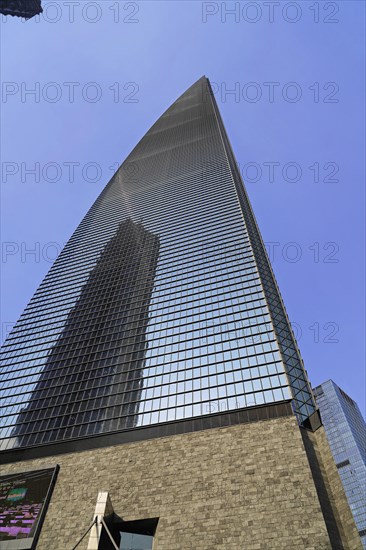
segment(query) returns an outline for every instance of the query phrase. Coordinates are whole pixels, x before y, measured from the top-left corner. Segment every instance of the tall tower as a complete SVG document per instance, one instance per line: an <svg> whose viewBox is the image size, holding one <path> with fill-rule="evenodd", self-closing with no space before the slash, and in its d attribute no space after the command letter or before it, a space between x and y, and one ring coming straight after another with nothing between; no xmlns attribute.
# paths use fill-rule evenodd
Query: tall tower
<svg viewBox="0 0 366 550"><path fill-rule="evenodd" d="M366 424L356 403L338 386L331 379L314 388L314 394L320 411L323 424L335 462L363 544L364 549L366 549Z"/></svg>
<svg viewBox="0 0 366 550"><path fill-rule="evenodd" d="M157 549L200 548L226 547L235 530L234 548L250 548L265 540L263 548L342 548L345 543L356 549L359 539L329 451L304 367L209 81L203 76L160 117L124 162L84 218L46 276L4 344L0 355L4 380L0 460L10 464L53 456L60 465L60 475L68 471L70 454L83 461L80 474L101 457L94 490L116 485L119 475L112 469L123 461L124 480L133 479L141 494L135 494L129 510L115 510L120 516L159 518ZM243 494L220 503L220 515L206 491L225 480ZM223 536L205 526L204 516L226 524ZM150 486L160 467L164 469L164 481ZM128 506L131 488L115 497ZM297 517L295 535L289 521L289 510ZM240 501L254 490L256 503ZM209 507L213 509L202 516L201 503ZM178 472L190 487L187 495Z"/></svg>

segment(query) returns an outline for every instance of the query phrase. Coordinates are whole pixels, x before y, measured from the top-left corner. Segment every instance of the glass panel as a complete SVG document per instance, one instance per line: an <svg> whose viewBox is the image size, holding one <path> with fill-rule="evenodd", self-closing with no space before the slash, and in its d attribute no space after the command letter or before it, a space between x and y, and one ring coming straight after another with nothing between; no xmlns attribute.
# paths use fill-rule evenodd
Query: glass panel
<svg viewBox="0 0 366 550"><path fill-rule="evenodd" d="M147 535L133 534L121 532L121 537L120 550L152 550L153 541L153 537Z"/></svg>

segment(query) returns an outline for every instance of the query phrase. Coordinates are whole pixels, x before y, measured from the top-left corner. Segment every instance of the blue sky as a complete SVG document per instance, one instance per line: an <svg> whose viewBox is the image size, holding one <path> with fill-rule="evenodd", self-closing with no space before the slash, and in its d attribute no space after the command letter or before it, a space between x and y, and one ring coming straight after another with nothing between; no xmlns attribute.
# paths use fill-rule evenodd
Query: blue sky
<svg viewBox="0 0 366 550"><path fill-rule="evenodd" d="M291 319L311 382L315 385L331 377L365 409L364 348L364 160L364 3L359 1L323 2L244 2L156 1L44 2L44 16L26 22L10 17L1 19L2 140L1 145L2 252L1 309L2 338L17 319L59 251L120 163L164 110L202 74L209 76L236 156Z"/></svg>

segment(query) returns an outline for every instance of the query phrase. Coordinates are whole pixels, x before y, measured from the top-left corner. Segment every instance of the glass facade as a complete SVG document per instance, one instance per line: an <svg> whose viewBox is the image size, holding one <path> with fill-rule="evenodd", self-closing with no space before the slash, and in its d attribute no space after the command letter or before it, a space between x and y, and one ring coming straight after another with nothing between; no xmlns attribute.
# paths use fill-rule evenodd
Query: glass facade
<svg viewBox="0 0 366 550"><path fill-rule="evenodd" d="M130 154L90 209L51 268L5 342L0 353L2 383L0 393L2 423L0 450L30 446L132 429L220 412L290 400L300 424L316 410L314 400L284 306L208 80L203 76L161 116Z"/></svg>
<svg viewBox="0 0 366 550"><path fill-rule="evenodd" d="M366 550L366 424L356 403L340 388L330 379L314 389L314 393L332 453L337 466L340 477L364 547Z"/></svg>

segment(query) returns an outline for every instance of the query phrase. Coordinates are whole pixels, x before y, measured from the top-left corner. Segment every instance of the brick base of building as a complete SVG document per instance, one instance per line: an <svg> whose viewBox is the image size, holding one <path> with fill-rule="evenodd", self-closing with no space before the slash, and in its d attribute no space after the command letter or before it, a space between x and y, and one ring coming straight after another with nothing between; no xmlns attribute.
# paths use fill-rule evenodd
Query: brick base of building
<svg viewBox="0 0 366 550"><path fill-rule="evenodd" d="M38 469L59 464L60 469L36 550L72 550L92 522L98 491L108 491L115 512L125 521L159 517L153 550L326 550L330 549L363 550L322 426L313 433L299 428L294 415L278 418L118 445L10 463L1 467L1 474ZM89 541L86 536L77 549L86 550Z"/></svg>

